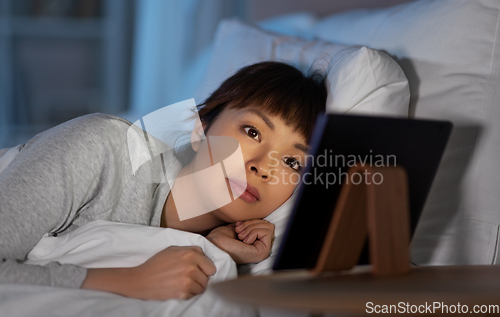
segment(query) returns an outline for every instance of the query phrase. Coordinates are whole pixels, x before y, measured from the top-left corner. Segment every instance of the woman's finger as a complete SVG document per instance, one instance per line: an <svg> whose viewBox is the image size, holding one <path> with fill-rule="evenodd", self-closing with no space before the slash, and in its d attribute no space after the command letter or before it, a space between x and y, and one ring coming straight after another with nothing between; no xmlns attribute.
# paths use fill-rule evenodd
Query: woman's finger
<svg viewBox="0 0 500 317"><path fill-rule="evenodd" d="M217 269L215 265L212 260L205 256L200 254L197 262L198 266L201 270L206 276L211 276L215 274L217 270Z"/></svg>
<svg viewBox="0 0 500 317"><path fill-rule="evenodd" d="M185 291L183 292L185 296L181 296L181 299L188 299L192 297L193 296L201 294L205 291L206 287L204 287L199 283L196 281L192 279L186 281L182 281L181 283L185 283L186 287Z"/></svg>
<svg viewBox="0 0 500 317"><path fill-rule="evenodd" d="M273 233L271 230L263 228L258 228L251 230L248 234L248 236L242 241L247 244L252 244L257 240L261 240L264 244L270 248L271 244L272 233Z"/></svg>
<svg viewBox="0 0 500 317"><path fill-rule="evenodd" d="M235 223L236 227L235 226L235 230L237 233L240 232L250 225L257 223L270 223L266 220L260 219L251 219L253 220L248 220L243 222L239 222Z"/></svg>
<svg viewBox="0 0 500 317"><path fill-rule="evenodd" d="M265 259L270 255L271 251L271 247L272 245L270 241L269 234L265 234L261 236L260 235L260 239L256 239L254 243L251 246L250 251L249 249L250 255L249 255L253 260L251 261L255 263L261 261Z"/></svg>
<svg viewBox="0 0 500 317"><path fill-rule="evenodd" d="M254 223L250 225L249 225L239 232L237 232L238 236L238 237L240 240L244 240L252 230L257 229L265 229L270 230L274 232L274 226L272 223L266 222L257 222L259 223Z"/></svg>
<svg viewBox="0 0 500 317"><path fill-rule="evenodd" d="M202 289L202 291L206 289L208 283L209 277L199 268L195 269L197 270L193 270L193 271L190 275L190 276ZM200 289L198 288L197 288L198 290Z"/></svg>
<svg viewBox="0 0 500 317"><path fill-rule="evenodd" d="M199 246L194 245L190 246L185 246L181 248L191 249L202 255L204 255L203 249Z"/></svg>

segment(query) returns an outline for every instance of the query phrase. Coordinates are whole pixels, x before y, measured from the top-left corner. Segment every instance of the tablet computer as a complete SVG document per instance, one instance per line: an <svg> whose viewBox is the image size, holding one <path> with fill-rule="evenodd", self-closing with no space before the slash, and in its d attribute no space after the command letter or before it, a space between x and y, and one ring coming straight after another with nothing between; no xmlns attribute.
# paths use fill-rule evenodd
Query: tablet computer
<svg viewBox="0 0 500 317"><path fill-rule="evenodd" d="M413 235L426 199L452 129L452 123L444 121L407 119L361 116L323 114L318 117L311 139L310 147L301 176L296 199L279 249L273 266L273 270L306 269L314 269L327 232L342 184L347 176L347 169L355 164L380 167L389 166L401 166L406 170L408 178L410 221L410 233ZM357 175L364 181L377 183L381 181L376 175ZM359 264L368 264L368 248L365 244ZM358 182L358 179L350 181Z"/></svg>

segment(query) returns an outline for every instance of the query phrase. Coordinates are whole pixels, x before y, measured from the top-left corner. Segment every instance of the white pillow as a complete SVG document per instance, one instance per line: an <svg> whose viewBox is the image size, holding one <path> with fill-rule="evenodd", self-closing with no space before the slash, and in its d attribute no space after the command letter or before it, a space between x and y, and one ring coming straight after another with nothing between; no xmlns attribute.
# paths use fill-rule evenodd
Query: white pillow
<svg viewBox="0 0 500 317"><path fill-rule="evenodd" d="M411 91L410 113L411 117L453 120L455 127L413 240L413 259L418 263L448 264L471 263L486 264L499 263L500 230L500 205L498 163L500 152L500 106L500 39L500 0L422 0L383 9L353 11L324 18L310 31L310 35L327 40L356 45L364 45L386 51L398 61L408 77Z"/></svg>
<svg viewBox="0 0 500 317"><path fill-rule="evenodd" d="M43 265L51 261L73 264L89 268L120 267L133 267L141 264L160 251L170 246L189 246L193 245L201 247L205 255L213 261L217 269L216 273L209 278L208 285L236 277L237 272L235 263L229 255L214 245L201 235L173 229L112 222L103 220L98 220L89 223L69 233L55 237L44 235L27 256L27 264ZM163 302L156 310L161 312L161 316L215 316L219 317L246 316L256 316L253 311L241 306L229 304L209 289L207 291L188 300L177 300L173 299ZM93 301L99 302L99 298L94 298ZM106 301L115 300L107 297Z"/></svg>
<svg viewBox="0 0 500 317"><path fill-rule="evenodd" d="M217 268L217 273L210 277L210 283L236 278L236 264L229 255L217 247L201 235L169 228L164 228L114 222L103 220L95 220L66 234L55 237L45 234L30 252L25 263L29 264L44 265L55 260L62 264L72 264L88 268L127 267L138 266L162 250L170 246L197 246L201 247L205 255L213 261Z"/></svg>
<svg viewBox="0 0 500 317"><path fill-rule="evenodd" d="M199 103L203 102L222 82L244 66L267 60L274 60L288 63L302 70L316 69L327 71L328 91L327 109L329 112L344 113L373 114L406 117L408 112L409 92L407 79L398 64L385 53L364 47L335 44L322 41L310 41L298 38L270 33L236 20L227 20L220 23L216 34L213 55L205 79L198 89L195 95L195 100Z"/></svg>
<svg viewBox="0 0 500 317"><path fill-rule="evenodd" d="M204 101L222 82L244 66L262 61L271 60L286 62L302 70L318 69L327 71L328 91L327 112L407 117L409 98L409 91L407 79L398 64L385 53L364 47L335 44L322 41L309 41L304 39L270 33L236 20L225 20L219 25L215 39L213 56L205 79L195 95L195 100L199 103ZM275 237L271 257L255 265L239 266L239 273L265 274L269 272L280 244L296 194L294 193L291 198L265 219L275 224Z"/></svg>

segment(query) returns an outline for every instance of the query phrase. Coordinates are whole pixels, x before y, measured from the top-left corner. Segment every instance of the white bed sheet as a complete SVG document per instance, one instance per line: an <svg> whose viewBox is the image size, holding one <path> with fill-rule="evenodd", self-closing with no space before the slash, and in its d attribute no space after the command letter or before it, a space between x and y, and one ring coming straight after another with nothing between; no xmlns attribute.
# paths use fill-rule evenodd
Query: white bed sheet
<svg viewBox="0 0 500 317"><path fill-rule="evenodd" d="M250 307L237 306L219 299L209 290L203 295L205 299L214 298L212 302L205 300L206 304L210 304L209 310L204 309L205 304L198 304L202 297L198 297L187 306L173 305L171 301L146 301L122 297L109 293L77 289L69 289L44 286L9 284L0 284L0 310L2 316L19 317L47 316L60 317L78 316L83 317L87 316L126 317L136 317L143 316L148 317L197 316L201 317L210 316L216 317L257 316L256 312Z"/></svg>

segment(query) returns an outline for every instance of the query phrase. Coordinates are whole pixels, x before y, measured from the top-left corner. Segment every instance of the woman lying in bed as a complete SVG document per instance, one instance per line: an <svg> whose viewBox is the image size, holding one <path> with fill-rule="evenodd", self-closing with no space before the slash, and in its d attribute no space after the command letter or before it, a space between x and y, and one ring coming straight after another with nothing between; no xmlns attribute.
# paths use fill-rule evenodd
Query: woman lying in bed
<svg viewBox="0 0 500 317"><path fill-rule="evenodd" d="M114 268L88 269L72 265L53 262L45 266L30 265L21 263L44 234L58 235L70 231L94 220L103 219L118 222L167 227L201 234L230 255L238 263L256 263L268 257L271 249L274 226L263 219L291 197L296 185L290 182L275 182L273 176L299 173L316 116L325 109L326 90L323 78L314 74L308 77L289 65L275 62L265 62L246 67L225 81L199 108L201 123L195 127L192 136L193 141L204 132L206 136L228 136L237 140L241 146L248 190L230 203L208 213L181 221L168 184L148 182L152 169L140 168L134 173L131 166L127 145L127 133L130 123L117 117L99 114L77 118L38 135L28 142L17 156L0 175L0 283L36 284L100 290L143 299L189 298L205 291L209 276L215 274L215 266L203 253L200 247L170 247L158 253L143 264L132 268ZM193 142L194 159L177 171L177 177L193 174L199 161L202 143ZM175 158L165 156L171 161L162 163L168 167L175 166ZM275 158L281 159L282 164L273 165ZM174 181L172 193L177 189ZM193 192L192 199L199 197ZM172 169L163 171L168 174Z"/></svg>

